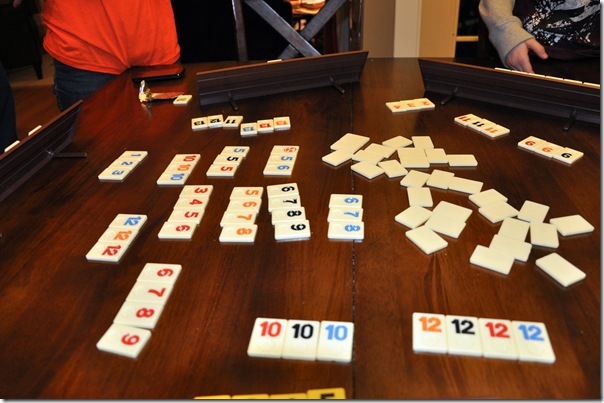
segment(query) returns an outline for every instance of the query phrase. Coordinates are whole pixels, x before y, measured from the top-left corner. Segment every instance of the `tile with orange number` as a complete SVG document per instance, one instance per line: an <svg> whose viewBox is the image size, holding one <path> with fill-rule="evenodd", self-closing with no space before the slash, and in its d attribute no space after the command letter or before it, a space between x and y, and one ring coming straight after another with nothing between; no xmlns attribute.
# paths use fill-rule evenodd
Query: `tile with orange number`
<svg viewBox="0 0 604 403"><path fill-rule="evenodd" d="M429 313L414 312L412 316L413 340L413 351L418 352L423 352L440 353L445 354L447 351L447 339L445 315Z"/></svg>
<svg viewBox="0 0 604 403"><path fill-rule="evenodd" d="M243 225L227 226L223 227L221 233L218 240L222 243L254 243L256 235L259 227L255 224L241 224Z"/></svg>

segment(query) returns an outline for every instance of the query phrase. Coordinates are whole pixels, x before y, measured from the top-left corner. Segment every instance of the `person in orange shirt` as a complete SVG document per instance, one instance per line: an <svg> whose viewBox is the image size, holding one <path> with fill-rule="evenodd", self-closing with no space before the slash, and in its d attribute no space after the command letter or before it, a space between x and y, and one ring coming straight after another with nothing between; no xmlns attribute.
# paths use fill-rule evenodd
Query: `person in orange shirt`
<svg viewBox="0 0 604 403"><path fill-rule="evenodd" d="M64 110L80 99L85 99L117 75L134 66L146 66L178 63L180 56L180 48L178 42L174 16L170 0L86 0L82 1L64 0L47 0L42 13L42 17L46 30L43 45L48 54L52 56L55 69L54 89L59 109Z"/></svg>

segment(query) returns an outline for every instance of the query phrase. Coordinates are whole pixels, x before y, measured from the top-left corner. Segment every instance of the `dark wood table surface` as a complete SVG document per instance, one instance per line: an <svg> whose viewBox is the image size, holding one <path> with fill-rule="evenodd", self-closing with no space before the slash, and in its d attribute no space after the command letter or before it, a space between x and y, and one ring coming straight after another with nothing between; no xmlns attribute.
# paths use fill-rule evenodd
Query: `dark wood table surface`
<svg viewBox="0 0 604 403"><path fill-rule="evenodd" d="M416 59L368 59L359 83L345 85L344 95L329 87L239 101L237 113L227 104L199 108L195 73L233 63L188 65L184 80L150 84L154 91L181 90L194 96L186 107L160 101L147 110L137 99L138 88L126 72L85 102L72 150L87 152L87 159L56 159L0 204L0 395L4 398L190 398L217 394L290 393L323 388L343 387L348 398L428 399L461 398L601 398L600 295L600 127L578 121L565 133L563 119L461 99L440 106L441 95L425 94L437 104L435 110L392 115L384 102L424 97L421 75ZM451 168L440 164L419 171L443 170L484 183L483 190L493 188L508 197L508 203L518 209L528 200L551 206L546 219L579 213L596 228L589 234L561 237L558 249L534 246L527 263L515 262L508 276L469 263L475 246L488 244L500 227L484 218L465 193L430 188L435 205L444 200L474 210L459 239L444 236L449 246L427 256L404 235L407 229L393 218L409 206L405 187L383 175L371 181L351 171L350 162L335 168L320 161L332 143L348 132L365 135L377 144L395 136L430 136L435 146L451 154L474 154L479 164L474 168ZM556 357L554 364L413 352L412 347L412 313L419 312L541 322L546 325ZM348 364L248 357L246 351L256 317L354 322L354 359ZM100 351L95 346L113 320L146 262L182 264L183 269L150 340L136 360ZM309 240L275 241L265 191L254 244L220 244L220 221L233 186L265 186L296 182L313 232ZM203 219L191 241L160 240L157 235L177 200L181 187L160 187L155 183L173 156L180 153L199 153L202 157L186 184L215 186ZM88 262L85 256L118 213L145 214L149 219L119 264ZM334 193L363 195L365 236L362 242L328 240L328 199ZM292 129L243 139L236 129L191 130L191 118L216 114L244 116L244 122L289 115ZM586 273L586 279L565 289L537 267L534 260L555 251ZM531 135L584 152L584 157L570 166L521 150L516 143ZM248 145L251 150L233 179L207 178L209 165L226 145ZM145 150L150 154L123 183L100 182L96 176L125 150ZM266 177L261 174L273 145L296 145L301 148L291 177ZM494 140L453 123L455 116L472 113L510 128L510 135Z"/></svg>

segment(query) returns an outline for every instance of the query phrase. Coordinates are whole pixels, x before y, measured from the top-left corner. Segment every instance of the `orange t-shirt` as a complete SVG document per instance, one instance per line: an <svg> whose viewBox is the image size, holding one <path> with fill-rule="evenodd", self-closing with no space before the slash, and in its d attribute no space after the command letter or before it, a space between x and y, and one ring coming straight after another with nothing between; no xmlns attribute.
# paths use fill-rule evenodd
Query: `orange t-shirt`
<svg viewBox="0 0 604 403"><path fill-rule="evenodd" d="M76 68L98 72L118 74L131 67L174 63L180 58L180 48L178 44L175 22L170 0L46 0L42 15L47 30L44 39L44 49L54 58L63 63Z"/></svg>

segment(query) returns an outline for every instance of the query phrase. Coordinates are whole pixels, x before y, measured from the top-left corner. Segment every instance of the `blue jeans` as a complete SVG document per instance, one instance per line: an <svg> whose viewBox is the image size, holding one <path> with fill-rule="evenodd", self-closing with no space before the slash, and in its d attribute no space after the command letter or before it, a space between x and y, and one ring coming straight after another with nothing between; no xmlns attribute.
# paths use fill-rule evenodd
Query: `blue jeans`
<svg viewBox="0 0 604 403"><path fill-rule="evenodd" d="M118 75L96 72L74 68L53 59L55 69L54 80L54 91L60 111L63 111L76 102L81 99L85 99L112 79Z"/></svg>

